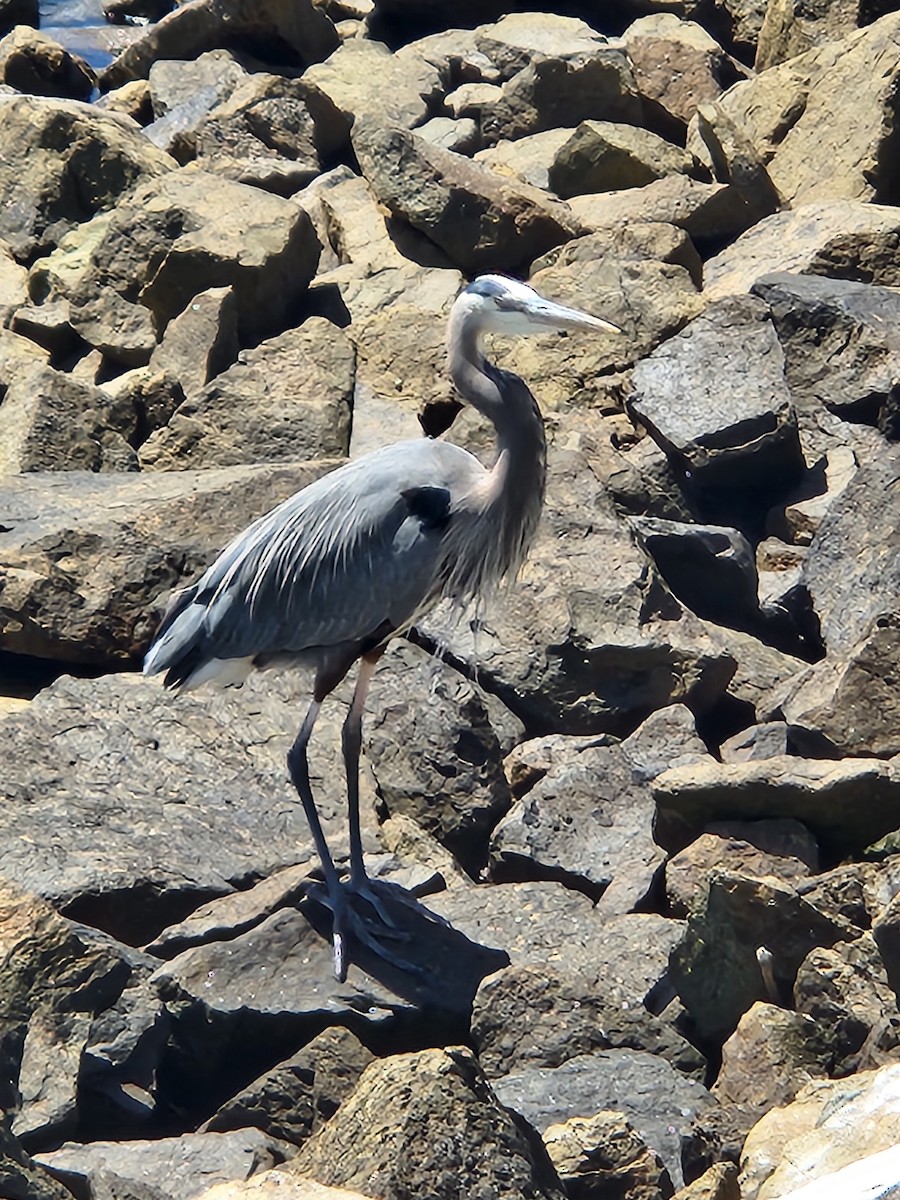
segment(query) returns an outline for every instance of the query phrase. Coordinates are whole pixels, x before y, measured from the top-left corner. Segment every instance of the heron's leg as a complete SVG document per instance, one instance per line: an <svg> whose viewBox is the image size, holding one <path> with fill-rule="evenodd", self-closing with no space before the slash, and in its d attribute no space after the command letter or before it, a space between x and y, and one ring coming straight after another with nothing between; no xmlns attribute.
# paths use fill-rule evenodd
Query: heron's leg
<svg viewBox="0 0 900 1200"><path fill-rule="evenodd" d="M343 910L341 885L324 834L312 794L309 776L307 749L314 725L320 709L320 701L314 699L311 703L301 728L287 755L287 763L292 781L301 799L314 844L320 860L325 879L325 885L333 917L333 943L335 976L342 982L346 977L348 963L342 925Z"/></svg>
<svg viewBox="0 0 900 1200"><path fill-rule="evenodd" d="M361 659L357 681L351 704L342 729L342 744L347 782L351 886L358 891L366 889L368 882L364 861L360 823L359 768L362 734L362 717L369 687L381 654L380 650Z"/></svg>

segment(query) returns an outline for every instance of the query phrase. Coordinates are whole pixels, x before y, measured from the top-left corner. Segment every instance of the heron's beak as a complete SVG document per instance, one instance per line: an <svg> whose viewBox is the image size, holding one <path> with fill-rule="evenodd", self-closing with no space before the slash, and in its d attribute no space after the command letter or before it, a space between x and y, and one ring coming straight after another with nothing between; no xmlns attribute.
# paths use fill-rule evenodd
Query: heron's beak
<svg viewBox="0 0 900 1200"><path fill-rule="evenodd" d="M544 325L554 328L568 330L599 330L621 334L621 329L610 322L575 309L542 299L527 307L527 317L537 325Z"/></svg>

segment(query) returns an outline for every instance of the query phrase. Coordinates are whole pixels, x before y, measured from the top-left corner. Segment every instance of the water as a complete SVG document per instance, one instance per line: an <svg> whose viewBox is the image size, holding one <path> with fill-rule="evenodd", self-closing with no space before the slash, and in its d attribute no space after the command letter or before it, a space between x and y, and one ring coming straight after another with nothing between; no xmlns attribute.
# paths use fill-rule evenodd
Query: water
<svg viewBox="0 0 900 1200"><path fill-rule="evenodd" d="M72 53L80 55L97 71L105 66L143 31L138 26L110 25L104 19L101 0L40 0L41 30L61 44Z"/></svg>

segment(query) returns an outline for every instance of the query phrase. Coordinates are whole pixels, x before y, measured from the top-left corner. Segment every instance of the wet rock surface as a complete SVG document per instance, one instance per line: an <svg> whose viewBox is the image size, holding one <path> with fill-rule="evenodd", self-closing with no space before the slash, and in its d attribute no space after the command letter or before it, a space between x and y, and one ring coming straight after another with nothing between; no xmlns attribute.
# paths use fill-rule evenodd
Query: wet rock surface
<svg viewBox="0 0 900 1200"><path fill-rule="evenodd" d="M0 1196L14 1200L458 1200L828 1200L896 1189L900 1052L900 598L897 92L900 70L898 6L751 0L567 6L567 15L445 0L108 0L104 10L73 0L48 11L14 0L0 5ZM489 358L525 379L544 415L549 473L540 531L518 581L471 613L432 612L383 656L367 699L361 779L361 840L399 966L354 940L347 980L338 983L314 844L284 760L310 699L309 677L289 670L255 674L242 688L172 696L136 673L171 591L189 582L249 523L337 464L400 438L446 437L490 463L494 431L459 401L446 369L446 316L460 286L478 272L508 272L622 330L488 341ZM324 704L309 751L312 788L340 872L349 862L342 735L353 679Z"/></svg>

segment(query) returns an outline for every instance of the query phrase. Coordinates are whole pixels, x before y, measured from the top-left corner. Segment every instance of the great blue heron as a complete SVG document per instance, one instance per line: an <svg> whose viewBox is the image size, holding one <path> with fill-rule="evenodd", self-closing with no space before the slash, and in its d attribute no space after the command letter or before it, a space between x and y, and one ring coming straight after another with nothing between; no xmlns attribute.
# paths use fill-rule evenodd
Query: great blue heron
<svg viewBox="0 0 900 1200"><path fill-rule="evenodd" d="M490 470L457 445L425 438L392 444L347 464L307 486L236 536L196 584L174 593L144 663L144 674L166 671L165 686L187 690L209 681L239 684L252 669L287 663L311 665L315 670L313 700L288 755L289 773L304 807L324 875L326 902L332 913L334 968L338 980L346 978L348 929L390 961L398 961L369 934L352 901L359 896L387 919L365 871L360 827L358 778L362 714L371 677L389 639L409 628L444 597L463 605L519 571L536 531L544 496L546 446L541 413L522 379L485 361L482 343L485 332L525 335L548 329L619 331L609 322L546 300L525 283L485 274L464 288L451 308L448 333L449 370L460 396L494 424L497 456ZM342 733L348 792L350 880L341 882L324 837L310 787L307 748L320 705L359 659L358 680Z"/></svg>

